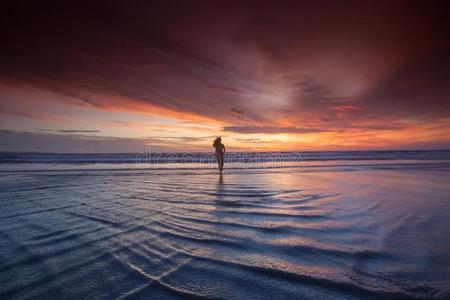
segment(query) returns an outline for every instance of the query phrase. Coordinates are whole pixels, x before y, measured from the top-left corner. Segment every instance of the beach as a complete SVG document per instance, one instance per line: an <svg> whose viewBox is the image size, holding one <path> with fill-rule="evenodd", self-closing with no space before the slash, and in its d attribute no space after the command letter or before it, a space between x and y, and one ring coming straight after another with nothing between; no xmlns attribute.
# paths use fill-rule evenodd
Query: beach
<svg viewBox="0 0 450 300"><path fill-rule="evenodd" d="M136 166L131 163L53 162L41 161L37 164L27 161L16 162L11 157L5 158L0 166L0 299L61 298L179 299L189 297L211 299L295 299L450 298L450 161L447 154L430 158L423 152L419 158L406 154L388 158L381 156L372 160L362 158L348 159L296 160L294 165L281 164L279 168L249 167L225 164L224 174L220 176L214 166L190 168L180 164L171 168Z"/></svg>

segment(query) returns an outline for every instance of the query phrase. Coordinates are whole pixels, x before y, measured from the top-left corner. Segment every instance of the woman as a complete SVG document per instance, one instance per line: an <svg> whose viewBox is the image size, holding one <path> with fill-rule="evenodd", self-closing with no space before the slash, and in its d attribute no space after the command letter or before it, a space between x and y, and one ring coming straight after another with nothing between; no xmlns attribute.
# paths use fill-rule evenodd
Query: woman
<svg viewBox="0 0 450 300"><path fill-rule="evenodd" d="M215 149L215 153L217 160L220 172L221 174L223 170L224 160L225 147L221 142L221 137L217 137L214 142L213 145L213 146Z"/></svg>

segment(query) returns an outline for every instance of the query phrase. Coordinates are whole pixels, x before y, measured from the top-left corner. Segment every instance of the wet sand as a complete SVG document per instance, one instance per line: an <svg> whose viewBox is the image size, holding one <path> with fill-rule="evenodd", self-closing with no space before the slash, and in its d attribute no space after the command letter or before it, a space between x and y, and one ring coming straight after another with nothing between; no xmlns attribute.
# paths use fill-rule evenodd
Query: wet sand
<svg viewBox="0 0 450 300"><path fill-rule="evenodd" d="M186 297L240 299L310 299L325 298L361 299L387 297L445 298L450 296L450 185L450 166L432 164L413 165L367 166L265 169L246 170L240 169L228 170L220 177L215 170L83 170L7 171L0 178L1 204L0 215L0 298L119 298L176 299Z"/></svg>

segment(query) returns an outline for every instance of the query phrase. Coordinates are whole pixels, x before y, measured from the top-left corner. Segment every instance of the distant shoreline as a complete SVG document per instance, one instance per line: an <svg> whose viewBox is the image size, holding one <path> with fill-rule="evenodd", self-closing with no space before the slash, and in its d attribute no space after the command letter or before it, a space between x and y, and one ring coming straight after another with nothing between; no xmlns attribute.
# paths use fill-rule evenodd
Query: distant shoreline
<svg viewBox="0 0 450 300"><path fill-rule="evenodd" d="M293 153L328 153L332 152L341 153L348 153L371 152L418 152L449 151L450 153L450 148L443 148L441 149L390 149L368 150L319 150L315 151L309 150L285 151L228 151L228 153ZM132 155L136 155L142 152L52 152L30 151L0 151L0 155L11 154L32 154L55 155ZM186 153L203 154L209 154L213 151L191 151L187 152L155 152L152 154L182 154Z"/></svg>

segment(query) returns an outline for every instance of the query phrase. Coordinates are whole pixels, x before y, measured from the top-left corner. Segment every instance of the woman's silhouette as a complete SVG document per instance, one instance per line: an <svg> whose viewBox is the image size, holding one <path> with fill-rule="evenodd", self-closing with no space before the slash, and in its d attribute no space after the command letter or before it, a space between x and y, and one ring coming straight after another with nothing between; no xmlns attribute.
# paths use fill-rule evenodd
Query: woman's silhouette
<svg viewBox="0 0 450 300"><path fill-rule="evenodd" d="M218 167L221 173L223 171L224 161L225 146L221 143L221 137L217 137L214 142L213 145L213 146L215 149L215 154L217 159L218 165Z"/></svg>

